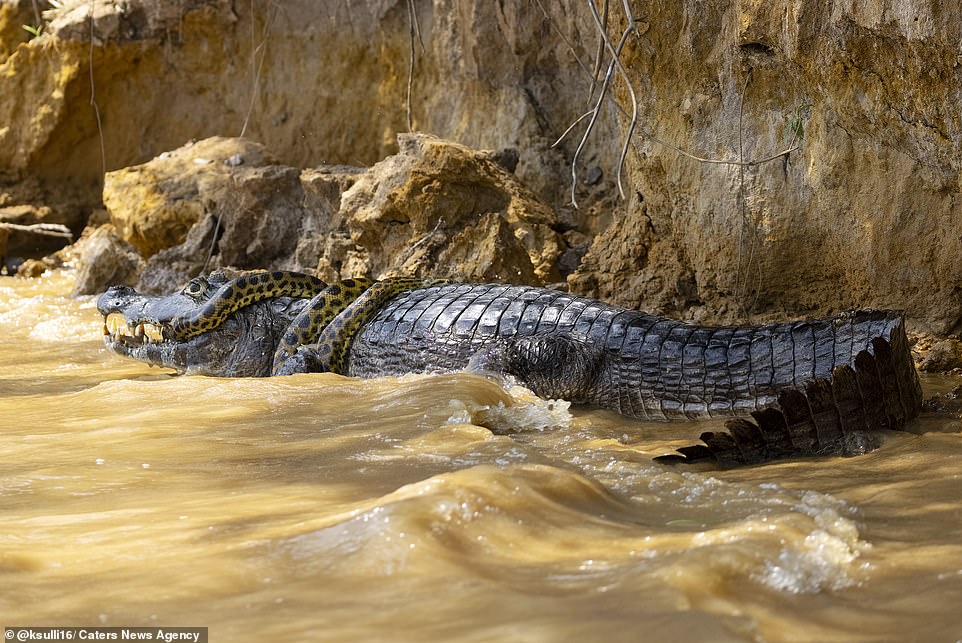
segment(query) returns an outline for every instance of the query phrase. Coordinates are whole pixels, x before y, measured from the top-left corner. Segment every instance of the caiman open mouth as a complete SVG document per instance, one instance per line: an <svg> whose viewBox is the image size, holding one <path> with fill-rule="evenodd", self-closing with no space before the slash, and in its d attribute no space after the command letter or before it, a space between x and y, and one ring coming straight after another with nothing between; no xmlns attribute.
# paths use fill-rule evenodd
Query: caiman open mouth
<svg viewBox="0 0 962 643"><path fill-rule="evenodd" d="M144 344L161 343L168 340L169 330L164 326L147 321L129 322L122 313L115 311L104 316L103 331L104 337L113 343L121 342L130 347L139 346Z"/></svg>

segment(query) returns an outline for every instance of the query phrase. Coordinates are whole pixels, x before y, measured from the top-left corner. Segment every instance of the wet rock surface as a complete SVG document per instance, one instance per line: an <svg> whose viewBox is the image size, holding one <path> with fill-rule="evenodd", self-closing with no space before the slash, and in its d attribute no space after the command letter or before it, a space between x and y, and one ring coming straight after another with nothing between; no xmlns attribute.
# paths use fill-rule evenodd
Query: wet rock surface
<svg viewBox="0 0 962 643"><path fill-rule="evenodd" d="M104 182L103 199L112 223L124 239L147 258L159 251L184 242L191 227L206 214L213 204L224 201L238 178L267 165L276 164L261 145L247 140L214 137L196 143L192 142L169 152L164 152L147 163L107 173Z"/></svg>
<svg viewBox="0 0 962 643"><path fill-rule="evenodd" d="M398 154L387 158L359 176L353 186L343 194L340 214L357 249L350 257L348 272L391 275L406 274L521 283L546 283L559 280L556 263L565 242L554 229L558 224L556 214L510 173L492 152L477 152L464 146L423 135L400 135ZM333 266L340 258L324 256L322 260Z"/></svg>
<svg viewBox="0 0 962 643"><path fill-rule="evenodd" d="M917 344L919 358L917 366L920 371L929 372L948 372L962 369L962 344L956 336L943 339L931 339Z"/></svg>

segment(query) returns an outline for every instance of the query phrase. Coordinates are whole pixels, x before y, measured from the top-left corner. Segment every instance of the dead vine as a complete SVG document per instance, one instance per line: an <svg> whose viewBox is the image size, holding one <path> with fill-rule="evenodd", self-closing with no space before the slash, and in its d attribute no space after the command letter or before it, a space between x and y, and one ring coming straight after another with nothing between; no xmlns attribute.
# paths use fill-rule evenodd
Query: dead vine
<svg viewBox="0 0 962 643"><path fill-rule="evenodd" d="M604 0L603 8L600 13L594 0L585 0L589 9L600 40L593 71L587 70L569 41L562 36L566 45L590 78L589 95L590 105L597 86L597 75L607 57L607 70L593 107L590 111L578 117L565 131L552 146L556 146L584 120L589 119L571 163L572 178L571 195L571 206L578 208L575 196L577 180L577 162L596 122L606 98L611 98L609 90L612 84L612 71L617 70L629 94L632 105L630 114L615 100L611 100L614 106L629 122L617 168L617 181L620 197L625 198L622 175L629 148L637 144L634 139L637 134L650 141L700 163L736 166L741 168L758 166L788 155L800 148L800 137L794 137L787 148L761 158L745 160L740 145L738 159L722 159L702 157L663 140L643 126L639 126L637 96L631 79L621 60L622 52L630 35L637 33L636 24L628 0L622 0L622 8L627 25L616 45L608 34L609 12L608 0ZM536 0L558 34L563 31L541 4L541 0Z"/></svg>
<svg viewBox="0 0 962 643"><path fill-rule="evenodd" d="M105 142L100 111L96 99L94 75L94 48L95 44L94 27L95 1L91 0L89 6L89 24L90 28L89 37L90 41L88 65L89 70L90 92L89 104L92 106L96 119L98 131L100 147L102 168L101 181L103 181L106 174L106 163Z"/></svg>
<svg viewBox="0 0 962 643"><path fill-rule="evenodd" d="M407 0L407 6L409 22L409 62L406 99L406 113L407 127L409 132L414 131L413 124L412 106L413 98L413 85L415 72L416 50L415 44L418 43L423 54L425 49L421 34L415 2L415 0Z"/></svg>
<svg viewBox="0 0 962 643"><path fill-rule="evenodd" d="M270 31L279 12L279 8L274 0L269 2L259 44L257 41L255 13L255 0L251 0L250 6L251 34L251 95L244 121L239 136L244 137L248 127L257 97L263 66L266 59Z"/></svg>

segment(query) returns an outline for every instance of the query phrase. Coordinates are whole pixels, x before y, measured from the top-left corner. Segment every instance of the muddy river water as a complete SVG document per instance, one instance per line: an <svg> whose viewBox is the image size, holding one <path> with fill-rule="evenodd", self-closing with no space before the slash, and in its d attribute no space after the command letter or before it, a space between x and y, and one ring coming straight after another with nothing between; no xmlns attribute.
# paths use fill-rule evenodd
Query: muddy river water
<svg viewBox="0 0 962 643"><path fill-rule="evenodd" d="M912 424L910 432L888 434L881 449L864 457L800 460L734 470L671 468L651 460L698 435L704 425L644 423L543 401L472 375L426 376L360 381L325 374L244 380L180 377L116 357L101 346L101 320L91 299L70 299L71 275L58 272L38 280L0 280L0 625L155 625L208 627L211 641L962 641L962 427L957 412L929 413ZM953 388L959 380L926 378L926 395Z"/></svg>

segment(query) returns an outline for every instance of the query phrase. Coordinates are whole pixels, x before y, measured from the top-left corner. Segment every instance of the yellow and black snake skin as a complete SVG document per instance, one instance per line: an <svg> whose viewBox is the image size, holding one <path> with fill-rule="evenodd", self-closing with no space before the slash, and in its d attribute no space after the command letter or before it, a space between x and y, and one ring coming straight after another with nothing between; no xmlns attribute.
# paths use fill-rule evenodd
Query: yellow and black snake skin
<svg viewBox="0 0 962 643"><path fill-rule="evenodd" d="M314 344L321 333L332 321L340 313L365 293L373 282L367 278L361 277L339 281L329 286L314 296L304 309L291 323L279 342L273 360L272 373L277 373L283 363L296 353L298 346Z"/></svg>
<svg viewBox="0 0 962 643"><path fill-rule="evenodd" d="M169 325L171 338L181 340L197 336L220 325L231 314L256 302L275 297L312 298L306 307L293 321L282 337L274 355L272 372L276 373L283 363L296 353L298 346L311 345L317 352L327 370L337 373L343 373L346 354L355 333L389 298L408 290L447 282L443 280L399 277L375 282L365 277L345 279L330 285L308 274L283 271L246 273L219 287L204 305L188 314L174 318ZM189 282L182 294L192 297L206 297L209 284L202 277Z"/></svg>
<svg viewBox="0 0 962 643"><path fill-rule="evenodd" d="M172 339L182 340L197 336L220 325L231 314L256 302L275 297L287 296L294 298L304 298L311 297L326 287L326 283L315 277L302 273L283 271L245 273L221 286L209 299L205 305L184 315L172 319L169 327ZM183 290L183 294L194 298L205 297L208 286L206 279L198 278L191 281Z"/></svg>
<svg viewBox="0 0 962 643"><path fill-rule="evenodd" d="M272 373L276 374L286 360L295 354L298 346L311 345L316 352L325 371L341 374L345 373L345 362L348 349L354 336L367 320L380 309L387 300L408 290L446 283L446 280L398 277L373 282L366 278L347 279L333 284L317 295L293 321L279 343L274 358Z"/></svg>
<svg viewBox="0 0 962 643"><path fill-rule="evenodd" d="M336 315L322 330L315 346L322 365L330 372L346 375L346 360L351 343L359 330L373 315L379 312L385 302L406 291L448 283L447 280L439 279L409 278L390 278L375 283Z"/></svg>

